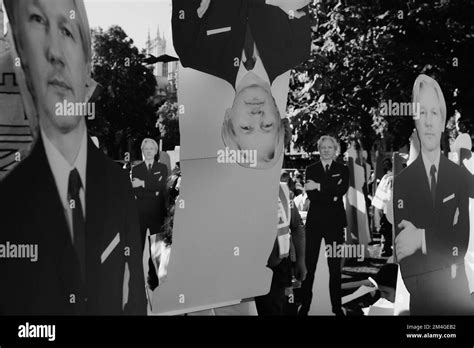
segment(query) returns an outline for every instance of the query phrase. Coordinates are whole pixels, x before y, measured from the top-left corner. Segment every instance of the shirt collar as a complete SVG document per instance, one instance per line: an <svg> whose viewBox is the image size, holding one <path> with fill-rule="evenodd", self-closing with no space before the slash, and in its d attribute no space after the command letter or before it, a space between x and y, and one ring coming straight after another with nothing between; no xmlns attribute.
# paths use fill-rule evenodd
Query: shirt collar
<svg viewBox="0 0 474 348"><path fill-rule="evenodd" d="M436 170L436 177L437 177L439 170L439 165L441 153L441 150L438 148L436 151L436 156L434 162L431 162L429 158L422 152L424 151L420 151L421 153L422 158L426 173L427 173L428 178L431 178L431 172L430 174L431 168L431 167L434 163Z"/></svg>
<svg viewBox="0 0 474 348"><path fill-rule="evenodd" d="M145 163L148 168L151 163L153 166L154 160L153 159L151 160L145 160Z"/></svg>
<svg viewBox="0 0 474 348"><path fill-rule="evenodd" d="M257 48L255 44L254 50L256 61L254 68L252 71L257 75L263 80L271 85L270 79L261 59ZM242 52L242 57L241 62L236 80L235 86L236 88L248 72L243 63L244 62L246 61L245 52Z"/></svg>
<svg viewBox="0 0 474 348"><path fill-rule="evenodd" d="M331 160L325 160L321 159L321 163L322 163L324 169L325 169L326 165L330 165L328 166L331 167L333 161Z"/></svg>
<svg viewBox="0 0 474 348"><path fill-rule="evenodd" d="M86 189L86 174L87 152L87 129L84 130L79 152L72 167L60 152L53 144L41 128L41 134L47 158L51 169L62 201L65 209L69 206L67 197L70 171L76 168L78 171L81 179L84 193Z"/></svg>

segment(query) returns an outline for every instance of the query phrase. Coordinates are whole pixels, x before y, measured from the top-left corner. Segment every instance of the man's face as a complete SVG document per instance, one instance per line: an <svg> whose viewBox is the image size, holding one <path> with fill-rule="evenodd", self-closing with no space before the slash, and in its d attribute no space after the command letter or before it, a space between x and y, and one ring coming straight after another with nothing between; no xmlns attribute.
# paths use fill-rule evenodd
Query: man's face
<svg viewBox="0 0 474 348"><path fill-rule="evenodd" d="M330 140L324 140L321 144L319 150L320 152L320 156L322 160L327 160L327 161L335 159L334 158L336 153L336 149L332 141Z"/></svg>
<svg viewBox="0 0 474 348"><path fill-rule="evenodd" d="M231 122L236 135L236 141L242 150L256 150L258 159L268 158L275 149L279 136L280 116L274 100L269 90L257 84L253 84L239 91L235 97L234 104L230 112Z"/></svg>
<svg viewBox="0 0 474 348"><path fill-rule="evenodd" d="M143 153L146 161L147 160L154 160L154 156L157 154L157 150L155 146L151 142L147 142L144 146L143 149Z"/></svg>
<svg viewBox="0 0 474 348"><path fill-rule="evenodd" d="M56 115L56 103L85 102L86 84L89 68L85 57L77 19L77 11L72 0L19 0L18 16L19 53L29 81L38 114L43 125L62 133L68 133L78 125L82 117Z"/></svg>
<svg viewBox="0 0 474 348"><path fill-rule="evenodd" d="M395 295L396 293L394 288L382 285L379 285L378 288L379 288L381 297L393 303L395 303Z"/></svg>
<svg viewBox="0 0 474 348"><path fill-rule="evenodd" d="M420 105L420 117L415 122L421 143L422 149L429 151L433 151L440 148L440 144L441 134L444 128L441 112L440 102L434 88L427 86L421 89L419 101Z"/></svg>

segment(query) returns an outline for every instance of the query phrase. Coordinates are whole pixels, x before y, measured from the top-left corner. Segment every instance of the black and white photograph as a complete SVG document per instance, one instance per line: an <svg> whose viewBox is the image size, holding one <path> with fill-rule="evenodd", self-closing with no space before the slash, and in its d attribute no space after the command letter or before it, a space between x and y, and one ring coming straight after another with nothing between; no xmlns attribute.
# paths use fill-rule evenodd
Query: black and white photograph
<svg viewBox="0 0 474 348"><path fill-rule="evenodd" d="M322 343L412 343L473 344L474 285L474 0L0 0L0 328L0 345L39 343L213 343L213 339L200 333L213 327L211 336L221 343L317 344ZM185 335L159 334L177 327L190 331Z"/></svg>

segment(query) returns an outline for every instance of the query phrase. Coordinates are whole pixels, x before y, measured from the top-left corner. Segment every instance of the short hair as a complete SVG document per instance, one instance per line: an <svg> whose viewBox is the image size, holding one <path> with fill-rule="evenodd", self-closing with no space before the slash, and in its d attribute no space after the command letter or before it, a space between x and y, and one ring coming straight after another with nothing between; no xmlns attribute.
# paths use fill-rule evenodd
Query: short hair
<svg viewBox="0 0 474 348"><path fill-rule="evenodd" d="M75 6L76 10L75 17L78 22L79 31L85 59L87 64L91 64L92 54L91 34L86 10L83 0L72 0ZM18 51L21 47L21 40L17 37L16 32L17 31L16 27L17 23L18 7L21 1L27 1L25 0L4 0L4 4L11 26L13 33L12 37L16 45Z"/></svg>
<svg viewBox="0 0 474 348"><path fill-rule="evenodd" d="M412 95L412 103L418 103L421 91L424 87L428 86L433 88L437 96L440 103L440 109L443 122L444 126L446 122L446 115L447 113L446 104L442 90L437 81L430 77L424 74L420 74L416 79L413 86ZM415 116L417 115L412 115Z"/></svg>
<svg viewBox="0 0 474 348"><path fill-rule="evenodd" d="M389 171L392 171L393 167L391 158L389 157L388 157L384 159L382 163L382 167L385 174L386 173Z"/></svg>
<svg viewBox="0 0 474 348"><path fill-rule="evenodd" d="M280 177L280 182L288 183L290 180L290 175L287 171L283 170Z"/></svg>
<svg viewBox="0 0 474 348"><path fill-rule="evenodd" d="M141 145L141 149L142 153L143 151L144 146L148 143L152 143L155 146L157 153L159 149L157 142L153 139L149 138L146 138L142 141Z"/></svg>
<svg viewBox="0 0 474 348"><path fill-rule="evenodd" d="M339 154L340 150L340 146L336 139L333 137L328 135L324 135L320 137L317 143L318 152L319 150L320 152L320 148L323 142L327 140L331 141L333 144L335 148L336 152L336 156Z"/></svg>

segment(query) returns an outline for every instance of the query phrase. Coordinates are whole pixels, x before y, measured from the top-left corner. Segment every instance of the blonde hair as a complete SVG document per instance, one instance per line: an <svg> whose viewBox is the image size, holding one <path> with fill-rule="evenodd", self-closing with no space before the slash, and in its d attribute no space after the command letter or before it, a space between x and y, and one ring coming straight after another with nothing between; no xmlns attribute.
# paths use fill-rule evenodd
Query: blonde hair
<svg viewBox="0 0 474 348"><path fill-rule="evenodd" d="M32 86L31 78L29 75L29 67L22 63L19 67L15 65L15 72L25 113L28 119L35 144L39 136L39 132L38 111L35 104L36 96ZM91 69L92 53L91 36L85 5L83 0L73 0L76 9L75 16L76 20L78 20L78 24L85 61L89 71L89 75L86 82L86 102L90 99L97 85L90 75ZM5 10L9 20L9 29L7 38L11 44L12 56L21 58L22 50L22 41L19 34L18 19L18 14L20 2L25 0L3 0Z"/></svg>
<svg viewBox="0 0 474 348"><path fill-rule="evenodd" d="M442 90L437 81L430 77L424 74L420 74L416 79L413 86L412 95L412 102L417 103L419 99L420 95L422 89L428 86L433 88L437 96L440 103L440 109L443 122L443 127L446 122L446 115L447 113L446 104Z"/></svg>
<svg viewBox="0 0 474 348"><path fill-rule="evenodd" d="M141 146L141 150L143 153L143 149L147 142L148 143L152 143L155 146L157 153L159 149L157 142L153 139L149 138L146 138L142 141Z"/></svg>
<svg viewBox="0 0 474 348"><path fill-rule="evenodd" d="M323 142L327 140L331 141L332 142L334 146L336 151L335 156L336 157L339 155L340 151L340 146L338 142L334 137L328 135L324 135L320 137L317 143L318 152L319 150L320 152L320 148Z"/></svg>
<svg viewBox="0 0 474 348"><path fill-rule="evenodd" d="M92 57L92 49L90 29L86 9L83 0L72 0L75 6L76 11L75 16L76 20L77 20L86 63L90 64ZM20 1L32 1L30 0L3 0L4 4L13 32L13 37L17 47L17 49L21 49L21 41L17 36L17 18L19 7Z"/></svg>

